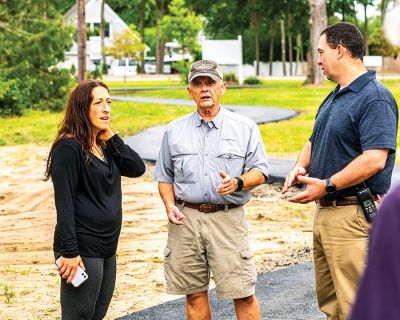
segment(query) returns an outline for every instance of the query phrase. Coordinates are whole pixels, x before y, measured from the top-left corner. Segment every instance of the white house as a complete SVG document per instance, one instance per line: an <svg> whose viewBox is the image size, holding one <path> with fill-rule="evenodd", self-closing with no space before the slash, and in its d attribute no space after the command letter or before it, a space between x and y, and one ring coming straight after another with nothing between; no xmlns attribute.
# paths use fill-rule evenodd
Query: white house
<svg viewBox="0 0 400 320"><path fill-rule="evenodd" d="M101 61L101 44L99 31L101 20L101 0L86 0L85 10L86 16L87 33L91 35L87 42L87 69L91 71L95 70L97 65L99 65ZM105 3L104 13L105 27L105 46L112 46L113 40L113 34L128 28L128 25L112 10L110 6ZM137 62L129 59L116 60L108 56L106 58L107 63L110 67L109 74L119 76L128 75L133 75L137 73ZM70 69L74 64L77 69L78 63L78 47L76 42L66 54L66 60L62 63L58 67ZM67 23L77 24L77 6L76 4L65 13L64 18Z"/></svg>

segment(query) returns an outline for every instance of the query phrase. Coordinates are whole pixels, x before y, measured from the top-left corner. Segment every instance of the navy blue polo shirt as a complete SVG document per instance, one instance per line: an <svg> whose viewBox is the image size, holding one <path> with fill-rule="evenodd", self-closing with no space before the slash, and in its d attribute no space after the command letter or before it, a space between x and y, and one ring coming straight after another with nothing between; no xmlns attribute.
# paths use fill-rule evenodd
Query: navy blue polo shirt
<svg viewBox="0 0 400 320"><path fill-rule="evenodd" d="M375 71L370 71L360 76L348 86L339 91L340 86L336 87L334 91L330 93L321 105L317 113L313 132L310 138L311 144L311 159L309 171L309 176L325 180L340 171L364 151L374 149L389 149L389 154L386 163L385 168L371 177L365 182L372 192L381 194L387 192L390 186L392 172L395 161L396 140L398 121L398 110L395 99L388 89L376 80ZM337 191L334 197L355 194L354 188Z"/></svg>

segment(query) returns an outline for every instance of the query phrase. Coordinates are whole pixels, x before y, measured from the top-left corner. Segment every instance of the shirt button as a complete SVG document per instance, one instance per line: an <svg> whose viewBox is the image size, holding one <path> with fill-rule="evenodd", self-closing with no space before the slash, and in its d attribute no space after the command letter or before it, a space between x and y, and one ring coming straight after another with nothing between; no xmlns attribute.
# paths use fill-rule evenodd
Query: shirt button
<svg viewBox="0 0 400 320"><path fill-rule="evenodd" d="M209 174L205 173L205 177L206 176Z"/></svg>
<svg viewBox="0 0 400 320"><path fill-rule="evenodd" d="M205 156L208 156L208 153L206 153Z"/></svg>
<svg viewBox="0 0 400 320"><path fill-rule="evenodd" d="M209 194L205 193L205 197L206 196Z"/></svg>

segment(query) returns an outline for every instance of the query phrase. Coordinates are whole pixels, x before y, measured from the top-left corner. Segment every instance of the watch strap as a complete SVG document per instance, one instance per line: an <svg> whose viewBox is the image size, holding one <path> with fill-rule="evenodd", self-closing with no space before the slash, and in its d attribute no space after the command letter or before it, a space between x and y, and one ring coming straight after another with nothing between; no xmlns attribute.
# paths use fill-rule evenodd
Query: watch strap
<svg viewBox="0 0 400 320"><path fill-rule="evenodd" d="M236 181L237 179L238 186L236 190L234 191L242 191L243 187L244 184L242 179L239 177L235 177Z"/></svg>

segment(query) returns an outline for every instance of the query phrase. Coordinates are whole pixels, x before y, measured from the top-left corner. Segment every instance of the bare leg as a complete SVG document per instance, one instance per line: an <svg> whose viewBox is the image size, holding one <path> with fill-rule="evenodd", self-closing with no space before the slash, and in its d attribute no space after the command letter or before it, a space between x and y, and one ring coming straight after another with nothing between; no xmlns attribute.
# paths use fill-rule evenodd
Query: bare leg
<svg viewBox="0 0 400 320"><path fill-rule="evenodd" d="M248 297L239 299L234 299L234 303L237 320L260 320L260 308L256 298L254 295Z"/></svg>
<svg viewBox="0 0 400 320"><path fill-rule="evenodd" d="M187 320L211 320L211 311L209 302L208 297L208 291L203 292L196 293L194 294L190 294L186 296L186 310Z"/></svg>

